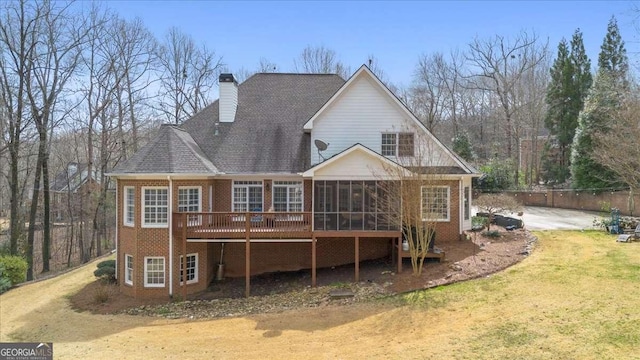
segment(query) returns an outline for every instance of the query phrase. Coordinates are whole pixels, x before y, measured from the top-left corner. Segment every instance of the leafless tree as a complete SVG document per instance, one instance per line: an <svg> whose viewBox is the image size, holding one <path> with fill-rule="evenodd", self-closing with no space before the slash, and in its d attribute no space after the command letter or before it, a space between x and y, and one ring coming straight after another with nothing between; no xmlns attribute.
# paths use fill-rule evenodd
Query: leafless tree
<svg viewBox="0 0 640 360"><path fill-rule="evenodd" d="M437 128L444 120L448 107L446 103L446 94L445 83L447 76L447 65L441 52L432 54L420 56L415 72L414 84L411 89L412 97L410 102L412 110L425 125L430 132L437 135Z"/></svg>
<svg viewBox="0 0 640 360"><path fill-rule="evenodd" d="M547 44L541 44L537 35L522 31L512 39L501 36L496 36L490 39L484 40L477 38L469 45L469 51L466 58L470 65L469 76L477 79L474 85L478 88L492 92L500 105L504 122L503 127L506 144L506 156L510 158L514 155L514 144L517 140L514 133L514 118L520 107L516 95L518 84L522 81L525 74L542 62L546 55Z"/></svg>
<svg viewBox="0 0 640 360"><path fill-rule="evenodd" d="M351 74L351 69L347 66L338 60L337 54L334 50L321 46L315 47L311 46L307 46L295 60L294 58L294 70L299 73L337 74L346 80Z"/></svg>
<svg viewBox="0 0 640 360"><path fill-rule="evenodd" d="M117 88L116 100L118 108L118 114L119 150L121 158L126 159L128 151L135 152L140 147L139 130L148 102L148 92L150 85L154 83L152 76L156 53L157 41L145 27L141 20L137 18L131 21L127 21L120 19L115 19L113 24L109 24L107 31L110 39L117 52L116 64L124 73L124 77Z"/></svg>
<svg viewBox="0 0 640 360"><path fill-rule="evenodd" d="M496 36L487 40L475 39L469 46L469 51L466 58L470 65L468 78L476 78L474 86L479 89L491 92L500 106L502 122L500 127L504 132L505 150L504 154L508 158L514 159L518 152L514 150L514 144L518 144L519 125L516 121L517 115L523 105L519 100L517 94L518 88L529 72L543 62L547 55L547 43L541 44L537 35L522 31L512 39L501 36ZM515 179L520 177L516 168Z"/></svg>
<svg viewBox="0 0 640 360"><path fill-rule="evenodd" d="M27 275L28 280L33 278L33 266L32 262L33 250L33 239L40 185L40 175L42 175L43 203L43 272L49 271L50 222L50 210L48 134L54 121L55 109L58 98L75 72L78 65L82 47L86 38L87 28L81 18L72 13L68 5L44 2L40 5L39 15L38 38L33 55L34 65L33 71L27 73L27 93L33 118L39 137L38 161L36 167L32 201L30 212L28 239L28 252L27 259L30 265Z"/></svg>
<svg viewBox="0 0 640 360"><path fill-rule="evenodd" d="M24 190L20 188L20 167L22 144L25 131L30 125L29 107L27 101L27 74L33 70L33 54L35 50L37 29L38 9L34 4L24 1L18 2L5 2L1 4L2 8L0 24L0 50L2 50L0 60L0 89L2 93L2 101L3 113L7 127L7 145L9 156L9 167L10 207L10 253L15 255L18 251L18 242L24 232L24 218L21 213L20 206L23 200L20 196Z"/></svg>
<svg viewBox="0 0 640 360"><path fill-rule="evenodd" d="M170 28L164 43L158 49L158 56L161 74L160 81L160 109L170 121L178 124L196 113L211 101L211 91L217 82L217 76L222 66L222 59L204 46L198 47L190 36L180 32L177 28Z"/></svg>

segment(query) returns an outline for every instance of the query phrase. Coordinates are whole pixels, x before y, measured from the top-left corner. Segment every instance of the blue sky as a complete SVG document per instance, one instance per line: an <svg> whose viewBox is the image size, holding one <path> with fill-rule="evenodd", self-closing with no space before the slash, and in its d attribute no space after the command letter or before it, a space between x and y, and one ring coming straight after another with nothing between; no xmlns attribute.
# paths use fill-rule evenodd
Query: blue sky
<svg viewBox="0 0 640 360"><path fill-rule="evenodd" d="M231 70L242 68L255 69L261 57L279 65L279 71L293 71L293 60L307 45L322 46L335 50L340 60L355 70L373 54L390 80L396 85L409 85L419 56L438 51L446 53L454 49L465 50L474 37L487 38L495 35L514 36L521 30L534 31L544 40L548 39L550 48L554 54L561 37L570 39L575 29L579 28L583 31L586 50L594 65L611 16L615 14L630 57L634 60L639 49L637 40L640 33L634 25L633 3L628 1L413 1L406 2L368 1L280 2L255 1L237 2L205 1L111 1L106 4L125 18L140 17L151 31L161 39L170 27L175 26L216 51Z"/></svg>

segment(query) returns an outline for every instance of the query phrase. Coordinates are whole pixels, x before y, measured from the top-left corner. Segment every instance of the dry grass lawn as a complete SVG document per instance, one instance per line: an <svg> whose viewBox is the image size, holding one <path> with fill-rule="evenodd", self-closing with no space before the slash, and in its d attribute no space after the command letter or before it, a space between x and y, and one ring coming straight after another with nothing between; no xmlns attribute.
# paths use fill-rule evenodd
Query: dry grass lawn
<svg viewBox="0 0 640 360"><path fill-rule="evenodd" d="M640 358L640 243L622 244L615 242L615 237L599 232L577 232L555 231L536 233L541 241L532 256L517 265L491 277L361 305L288 311L284 313L204 321L172 320L127 316L94 315L71 311L66 297L94 280L91 265L52 279L20 287L0 296L0 341L45 341L54 343L54 354L57 359L100 358L173 358L190 359L211 358L234 359L332 358L477 359L617 359Z"/></svg>

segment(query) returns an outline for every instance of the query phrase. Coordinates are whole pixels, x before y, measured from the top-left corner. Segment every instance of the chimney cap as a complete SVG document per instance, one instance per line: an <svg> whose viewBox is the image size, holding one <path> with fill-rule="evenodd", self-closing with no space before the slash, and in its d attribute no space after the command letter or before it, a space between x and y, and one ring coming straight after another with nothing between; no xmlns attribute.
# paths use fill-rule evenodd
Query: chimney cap
<svg viewBox="0 0 640 360"><path fill-rule="evenodd" d="M219 77L219 82L236 82L234 78L233 74L229 73L221 73Z"/></svg>

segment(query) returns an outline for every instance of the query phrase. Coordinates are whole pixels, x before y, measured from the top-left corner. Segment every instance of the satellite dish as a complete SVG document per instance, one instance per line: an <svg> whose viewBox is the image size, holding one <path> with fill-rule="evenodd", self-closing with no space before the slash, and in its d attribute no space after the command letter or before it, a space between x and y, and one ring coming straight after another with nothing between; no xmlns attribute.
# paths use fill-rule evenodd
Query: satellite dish
<svg viewBox="0 0 640 360"><path fill-rule="evenodd" d="M324 161L325 159L321 154L320 152L326 150L329 144L322 141L322 140L317 139L314 141L316 148L317 148L319 157Z"/></svg>
<svg viewBox="0 0 640 360"><path fill-rule="evenodd" d="M316 148L317 146L318 151L322 151L326 150L329 144L326 143L321 140L317 139L314 141Z"/></svg>

